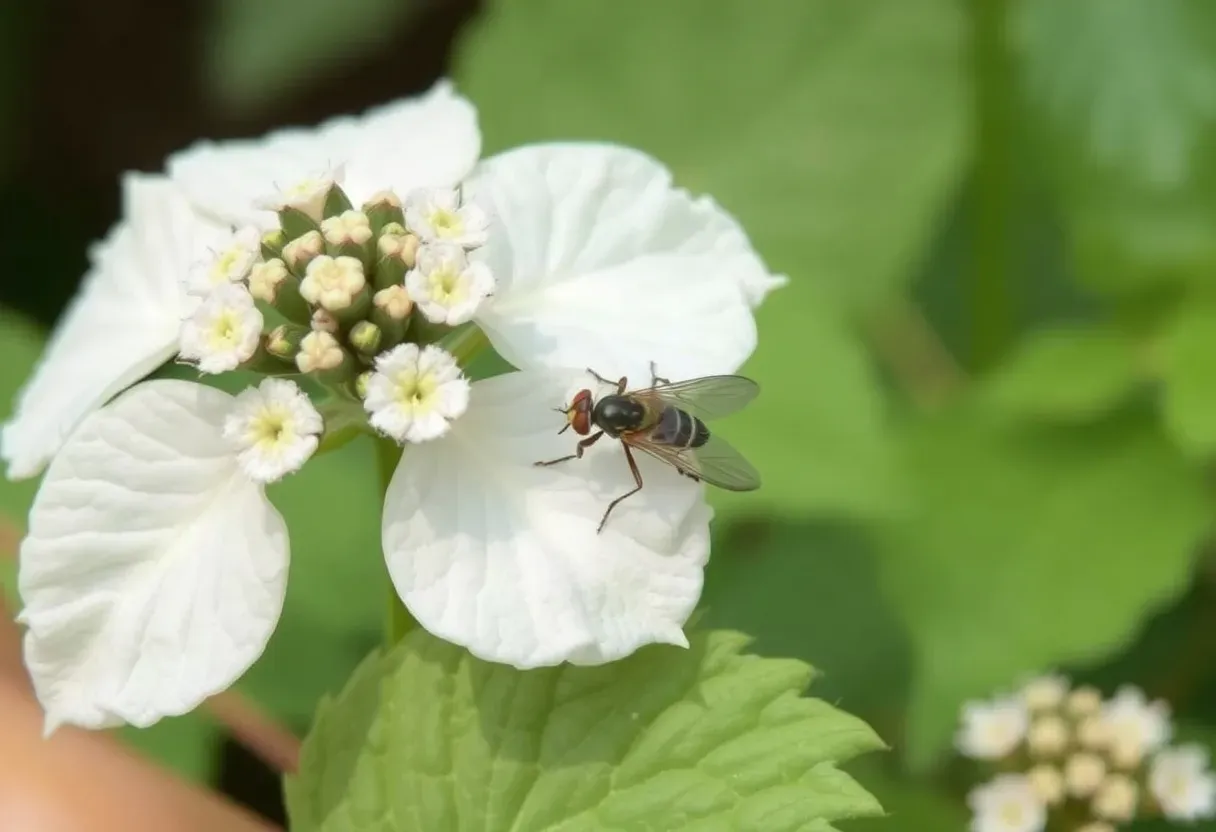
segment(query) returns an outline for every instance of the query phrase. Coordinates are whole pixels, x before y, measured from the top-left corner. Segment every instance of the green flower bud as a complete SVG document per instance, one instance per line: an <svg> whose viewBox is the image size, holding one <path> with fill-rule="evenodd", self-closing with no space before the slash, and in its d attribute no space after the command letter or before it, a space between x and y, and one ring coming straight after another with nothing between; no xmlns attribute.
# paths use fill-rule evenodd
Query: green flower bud
<svg viewBox="0 0 1216 832"><path fill-rule="evenodd" d="M362 210L368 217L371 228L375 234L381 233L388 225L393 224L401 227L401 232L404 233L404 215L401 200L391 191L382 191L376 194L363 205Z"/></svg>
<svg viewBox="0 0 1216 832"><path fill-rule="evenodd" d="M348 340L357 353L368 358L374 357L380 350L382 343L382 332L380 328L371 322L364 320L357 323L352 327L348 336Z"/></svg>
<svg viewBox="0 0 1216 832"><path fill-rule="evenodd" d="M324 240L319 230L314 229L299 237L293 239L284 246L283 253L283 260L294 275L302 278L309 263L324 252Z"/></svg>
<svg viewBox="0 0 1216 832"><path fill-rule="evenodd" d="M281 229L276 229L263 234L261 238L261 253L264 260L268 261L281 258L283 248L287 240Z"/></svg>

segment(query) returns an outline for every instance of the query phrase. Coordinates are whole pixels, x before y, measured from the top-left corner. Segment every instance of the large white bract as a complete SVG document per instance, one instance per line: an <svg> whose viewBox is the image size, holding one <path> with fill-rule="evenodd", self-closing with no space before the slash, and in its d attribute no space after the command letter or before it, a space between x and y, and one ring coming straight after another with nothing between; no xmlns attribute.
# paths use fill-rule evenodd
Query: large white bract
<svg viewBox="0 0 1216 832"><path fill-rule="evenodd" d="M596 531L608 503L634 486L618 443L605 439L582 459L542 469L533 463L571 454L575 440L556 409L593 382L584 368L643 387L653 365L671 379L735 372L756 347L753 308L785 279L769 274L736 222L709 200L676 189L666 168L638 151L598 143L523 147L475 164L480 142L473 108L444 82L421 97L313 128L278 132L262 140L201 144L170 159L169 177L130 179L127 212L4 431L4 454L12 474L32 474L57 452L34 506L20 561L28 662L50 725L146 724L188 710L234 681L260 654L280 614L288 559L286 531L260 486L298 468L318 445L319 417L300 390L270 382L238 398L190 382L146 381L96 409L173 354L182 320L191 320L193 353L230 348L236 359L253 361L237 317L200 288L212 284L276 304L302 275L296 302L306 304L289 369L325 376L350 367L355 347L371 369L348 389L362 391L369 429L410 445L387 490L383 516L383 553L395 589L421 625L483 658L522 667L614 661L649 643L687 645L683 629L701 594L711 515L701 485L650 458L638 460L645 487L616 510L602 534ZM350 254L321 253L319 232L289 241L281 263L244 263L231 232L275 220L267 206L290 205L316 219L332 183L339 183L353 204L405 205L393 235L395 261L370 259L364 287ZM444 348L408 343L381 347L365 320L359 342L349 316L366 309L388 328L412 311L422 330L471 320L519 371L470 383ZM366 215L346 211L325 226L327 245L378 248ZM199 271L198 240L217 235L205 248L227 258L213 272ZM397 268L390 287L374 263Z"/></svg>

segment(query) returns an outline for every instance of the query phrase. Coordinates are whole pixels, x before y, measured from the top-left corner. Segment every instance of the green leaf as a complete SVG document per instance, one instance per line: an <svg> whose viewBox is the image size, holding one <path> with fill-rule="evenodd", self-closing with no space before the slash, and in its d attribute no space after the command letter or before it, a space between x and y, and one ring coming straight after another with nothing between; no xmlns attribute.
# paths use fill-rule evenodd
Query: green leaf
<svg viewBox="0 0 1216 832"><path fill-rule="evenodd" d="M1159 352L1163 385L1162 398L1163 419L1168 431L1181 450L1198 459L1207 459L1216 453L1216 306L1209 303L1198 303L1188 306L1168 325L1161 338Z"/></svg>
<svg viewBox="0 0 1216 832"><path fill-rule="evenodd" d="M1114 420L1083 428L1009 432L997 430L972 411L963 408L910 427L905 444L907 473L917 484L917 507L906 517L882 529L882 577L887 592L910 631L917 662L906 741L911 763L927 764L946 746L963 700L990 695L1015 683L1025 673L1106 656L1135 635L1145 615L1176 597L1187 586L1195 548L1211 525L1209 503L1200 475L1185 463L1144 418Z"/></svg>
<svg viewBox="0 0 1216 832"><path fill-rule="evenodd" d="M284 612L266 651L242 681L242 688L279 718L305 725L323 694L338 690L359 662L379 640L388 588L380 541L381 502L371 439L362 437L335 451L314 458L298 473L274 486L270 495L288 523L293 559Z"/></svg>
<svg viewBox="0 0 1216 832"><path fill-rule="evenodd" d="M986 383L985 400L1001 411L1017 417L1057 419L1065 421L1086 421L1102 415L1124 401L1135 389L1140 379L1140 369L1134 343L1118 332L1101 328L1070 327L1044 330L1031 334Z"/></svg>
<svg viewBox="0 0 1216 832"><path fill-rule="evenodd" d="M864 786L878 798L886 811L886 817L861 819L849 825L850 832L950 832L967 829L970 815L964 802L943 789L940 783L910 776L886 764L890 761L868 759L851 766L850 770Z"/></svg>
<svg viewBox="0 0 1216 832"><path fill-rule="evenodd" d="M728 631L693 636L691 650L652 646L623 661L600 667L561 667L523 672L472 658L466 652L415 629L390 655L368 658L340 697L323 705L302 751L300 775L287 779L286 796L293 832L423 829L514 830L518 832L645 829L738 830L829 832L835 820L877 814L880 805L835 764L883 745L867 726L824 702L799 696L813 674L805 663L740 655L748 639Z"/></svg>
<svg viewBox="0 0 1216 832"><path fill-rule="evenodd" d="M687 0L572 3L561 0L497 0L460 51L456 74L463 90L475 101L489 152L536 140L580 138L617 141L647 150L672 167L678 184L711 194L737 215L771 265L795 276L795 284L779 302L806 307L800 284L817 283L858 307L883 299L909 277L942 210L960 181L967 135L960 8L953 0L871 0L844 3L828 0L758 5L748 0Z"/></svg>
<svg viewBox="0 0 1216 832"><path fill-rule="evenodd" d="M213 95L231 107L251 110L299 85L303 76L320 75L354 55L367 55L396 35L419 7L409 0L348 0L339 7L325 0L223 0L215 5L204 60L204 75Z"/></svg>
<svg viewBox="0 0 1216 832"><path fill-rule="evenodd" d="M167 718L148 728L142 729L126 726L118 732L123 740L154 761L188 780L199 783L210 783L217 772L217 768L220 734L214 723L202 712L197 711L178 717Z"/></svg>
<svg viewBox="0 0 1216 832"><path fill-rule="evenodd" d="M40 329L15 313L0 310L0 383L0 423L5 422L11 417L18 393L33 370L43 348L44 334ZM4 584L6 601L14 613L19 607L15 583L15 550L10 550L23 534L27 515L37 489L39 480L35 478L16 482L8 480L0 470L0 558L10 558L4 578L0 580Z"/></svg>
<svg viewBox="0 0 1216 832"><path fill-rule="evenodd" d="M1027 123L1040 124L1056 186L1062 197L1081 277L1094 288L1118 294L1178 281L1210 282L1216 270L1216 240L1209 230L1216 224L1216 9L1205 0L1030 0L1018 5L1018 38L1029 101L1034 109Z"/></svg>

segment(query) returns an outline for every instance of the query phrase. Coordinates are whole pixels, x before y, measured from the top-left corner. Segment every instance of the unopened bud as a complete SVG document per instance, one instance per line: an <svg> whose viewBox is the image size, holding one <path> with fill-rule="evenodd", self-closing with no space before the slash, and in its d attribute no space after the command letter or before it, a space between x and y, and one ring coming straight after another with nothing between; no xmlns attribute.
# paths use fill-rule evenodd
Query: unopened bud
<svg viewBox="0 0 1216 832"><path fill-rule="evenodd" d="M302 339L308 334L309 330L305 327L294 325L280 325L271 331L266 341L266 351L276 358L293 361L299 351Z"/></svg>
<svg viewBox="0 0 1216 832"><path fill-rule="evenodd" d="M324 250L324 239L318 230L312 230L301 236L293 239L284 246L283 253L283 259L292 272L298 276L303 276L307 267L311 261L322 254Z"/></svg>
<svg viewBox="0 0 1216 832"><path fill-rule="evenodd" d="M352 209L352 204L342 188L335 183L329 190L326 195L323 207L323 218L329 218L336 217Z"/></svg>
<svg viewBox="0 0 1216 832"><path fill-rule="evenodd" d="M361 399L367 398L368 384L374 372L370 370L361 373L356 377L353 386L354 391L357 397Z"/></svg>
<svg viewBox="0 0 1216 832"><path fill-rule="evenodd" d="M413 307L412 301L403 285L395 285L376 292L373 299L375 307L391 319L402 321L408 317Z"/></svg>
<svg viewBox="0 0 1216 832"><path fill-rule="evenodd" d="M250 292L255 299L271 304L275 303L280 285L290 277L289 273L283 261L277 258L265 261L254 266L249 277L249 286Z"/></svg>
<svg viewBox="0 0 1216 832"><path fill-rule="evenodd" d="M1031 753L1037 756L1053 757L1059 755L1068 747L1070 740L1070 732L1067 724L1060 716L1048 715L1036 719L1028 732L1027 743Z"/></svg>
<svg viewBox="0 0 1216 832"><path fill-rule="evenodd" d="M1116 828L1110 824L1099 821L1095 821L1077 828L1076 832L1117 832Z"/></svg>
<svg viewBox="0 0 1216 832"><path fill-rule="evenodd" d="M1097 713L1102 708L1102 697L1100 692L1092 687L1085 686L1078 688L1070 693L1066 700L1065 707L1067 712L1076 717L1086 717Z"/></svg>
<svg viewBox="0 0 1216 832"><path fill-rule="evenodd" d="M1121 823L1131 821L1135 815L1139 797L1139 787L1128 777L1116 774L1109 777L1101 785L1094 798L1092 806L1095 814L1108 820Z"/></svg>
<svg viewBox="0 0 1216 832"><path fill-rule="evenodd" d="M1106 775L1106 765L1102 758L1092 753L1083 752L1072 755L1067 761L1064 770L1065 785L1069 794L1075 797L1081 798L1090 797L1101 785Z"/></svg>
<svg viewBox="0 0 1216 832"><path fill-rule="evenodd" d="M348 210L339 215L330 217L324 220L321 225L321 230L326 242L331 246L338 247L351 245L362 246L372 238L373 234L368 217L360 211Z"/></svg>
<svg viewBox="0 0 1216 832"><path fill-rule="evenodd" d="M331 333L337 333L340 329L340 323L335 315L327 310L323 309L318 309L313 312L310 322L310 328L314 331L318 331Z"/></svg>
<svg viewBox="0 0 1216 832"><path fill-rule="evenodd" d="M1098 715L1086 717L1078 724L1077 733L1078 741L1083 747L1093 750L1105 749L1111 740L1111 731L1107 722Z"/></svg>
<svg viewBox="0 0 1216 832"><path fill-rule="evenodd" d="M346 358L346 354L333 334L323 331L313 331L302 337L296 357L297 365L301 372L308 373L332 370L339 368Z"/></svg>
<svg viewBox="0 0 1216 832"><path fill-rule="evenodd" d="M275 259L281 258L283 249L287 239L281 229L277 229L264 233L261 238L261 251L263 259L267 261Z"/></svg>
<svg viewBox="0 0 1216 832"><path fill-rule="evenodd" d="M404 233L404 214L401 201L393 191L381 191L370 198L362 207L362 211L368 216L371 228L377 234L390 224L400 225Z"/></svg>
<svg viewBox="0 0 1216 832"><path fill-rule="evenodd" d="M1143 762L1147 748L1139 738L1130 738L1114 737L1109 745L1108 752L1115 767L1127 770L1136 768Z"/></svg>
<svg viewBox="0 0 1216 832"><path fill-rule="evenodd" d="M358 259L346 256L332 257L328 255L320 255L308 263L300 288L302 296L311 303L333 312L337 313L350 307L366 285L363 266Z"/></svg>
<svg viewBox="0 0 1216 832"><path fill-rule="evenodd" d="M419 239L412 234L402 233L393 233L388 229L401 228L391 223L377 241L377 256L374 279L376 288L381 289L403 284L406 274L416 263L419 246Z"/></svg>
<svg viewBox="0 0 1216 832"><path fill-rule="evenodd" d="M382 331L378 326L368 321L360 321L354 325L350 331L348 338L351 344L359 354L368 357L373 357L378 353L382 342Z"/></svg>
<svg viewBox="0 0 1216 832"><path fill-rule="evenodd" d="M1031 786L1039 797L1045 804L1052 805L1059 803L1064 798L1064 779L1059 770L1052 766L1044 764L1037 766L1029 771L1027 775Z"/></svg>

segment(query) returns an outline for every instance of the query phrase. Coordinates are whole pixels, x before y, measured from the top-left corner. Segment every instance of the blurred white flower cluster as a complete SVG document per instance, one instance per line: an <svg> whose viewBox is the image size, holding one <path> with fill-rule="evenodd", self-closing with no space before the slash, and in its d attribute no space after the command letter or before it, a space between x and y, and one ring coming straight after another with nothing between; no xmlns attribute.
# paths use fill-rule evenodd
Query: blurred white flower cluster
<svg viewBox="0 0 1216 832"><path fill-rule="evenodd" d="M1148 701L1142 690L1126 685L1107 700L1093 687L1072 687L1066 678L1050 675L1030 680L1014 695L965 704L955 747L965 757L994 764L1001 773L969 794L973 832L1041 832L1048 827L1080 832L1110 832L1138 818L1158 817L1185 822L1216 817L1216 777L1209 768L1207 750L1197 745L1168 746L1173 731L1168 706L1162 701Z"/></svg>
<svg viewBox="0 0 1216 832"><path fill-rule="evenodd" d="M423 95L313 127L281 130L261 139L200 143L170 157L164 173L127 175L121 221L91 255L92 267L0 435L9 478L35 477L46 467L19 556L25 657L50 728L68 722L90 727L150 723L191 709L238 678L262 653L282 610L290 555L288 528L264 490L346 436L362 431L409 447L386 489L380 553L397 594L422 626L486 659L522 667L612 661L651 643L688 644L682 629L700 596L712 514L699 484L652 460L640 464L646 487L598 534L605 504L634 485L626 461L603 442L575 466L536 466L573 450L560 409L577 389L595 387L586 367L645 386L654 364L675 379L735 372L756 347L754 307L785 279L769 273L738 224L711 200L679 190L661 163L633 149L596 143L530 145L482 160L476 110L445 81ZM515 371L476 381L466 373L475 354L491 346ZM234 371L261 378L235 397L211 384L210 375ZM146 377L175 360L191 380Z"/></svg>

